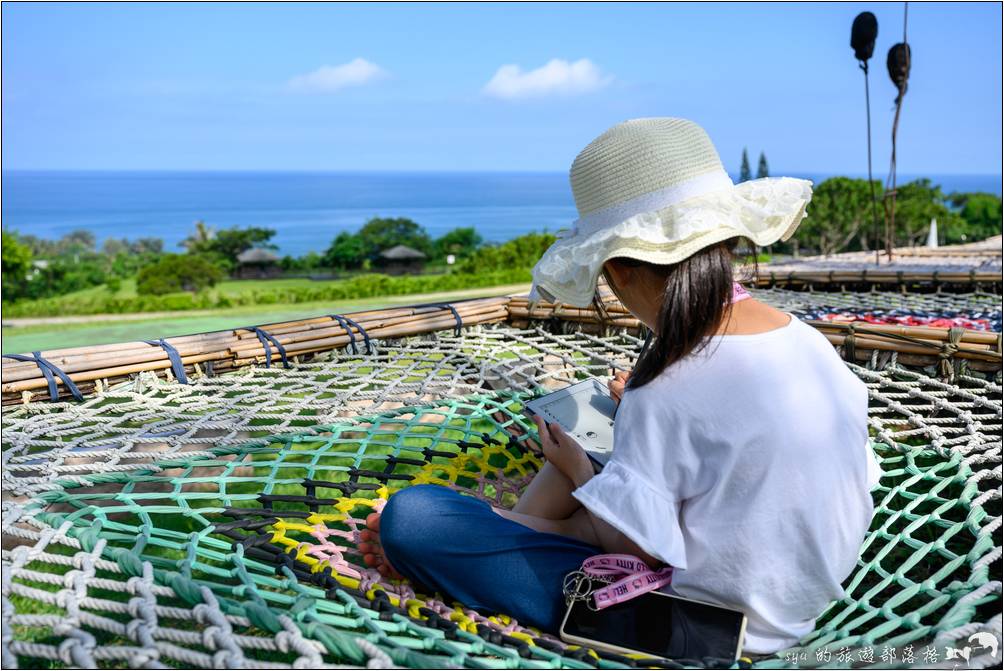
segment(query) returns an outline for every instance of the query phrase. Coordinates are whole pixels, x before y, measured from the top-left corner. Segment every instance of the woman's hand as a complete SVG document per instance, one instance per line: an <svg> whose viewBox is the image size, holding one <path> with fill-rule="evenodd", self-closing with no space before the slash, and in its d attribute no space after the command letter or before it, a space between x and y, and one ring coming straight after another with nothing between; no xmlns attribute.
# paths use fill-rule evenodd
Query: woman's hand
<svg viewBox="0 0 1004 671"><path fill-rule="evenodd" d="M630 372L626 371L616 371L612 379L609 381L608 386L611 397L618 405L623 395Z"/></svg>
<svg viewBox="0 0 1004 671"><path fill-rule="evenodd" d="M548 424L539 416L534 416L537 426L544 458L555 467L577 487L581 486L591 479L595 472L592 463L579 443L569 435L556 423Z"/></svg>

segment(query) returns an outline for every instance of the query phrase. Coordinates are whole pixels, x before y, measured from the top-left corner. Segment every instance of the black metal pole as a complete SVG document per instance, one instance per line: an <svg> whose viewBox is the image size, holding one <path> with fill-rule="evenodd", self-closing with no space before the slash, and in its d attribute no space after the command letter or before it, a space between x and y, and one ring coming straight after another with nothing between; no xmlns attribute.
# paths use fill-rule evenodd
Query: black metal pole
<svg viewBox="0 0 1004 671"><path fill-rule="evenodd" d="M860 66L864 73L866 105L867 147L868 179L872 205L872 226L873 242L875 246L875 259L877 265L880 261L881 234L879 227L879 222L877 210L877 201L872 169L872 153L870 113L870 102L868 68L867 62L863 61Z"/></svg>

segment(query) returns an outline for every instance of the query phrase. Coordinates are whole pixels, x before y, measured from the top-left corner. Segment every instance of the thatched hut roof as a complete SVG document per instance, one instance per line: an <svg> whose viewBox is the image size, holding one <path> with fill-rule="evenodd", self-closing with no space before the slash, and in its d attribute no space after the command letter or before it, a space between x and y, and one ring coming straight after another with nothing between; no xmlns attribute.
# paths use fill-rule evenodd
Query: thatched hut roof
<svg viewBox="0 0 1004 671"><path fill-rule="evenodd" d="M271 251L260 248L251 248L237 255L237 261L242 264L255 263L274 263L279 261L279 257Z"/></svg>
<svg viewBox="0 0 1004 671"><path fill-rule="evenodd" d="M381 251L379 255L383 259L399 261L406 260L414 260L425 259L426 255L420 251L404 245L397 245L388 249Z"/></svg>

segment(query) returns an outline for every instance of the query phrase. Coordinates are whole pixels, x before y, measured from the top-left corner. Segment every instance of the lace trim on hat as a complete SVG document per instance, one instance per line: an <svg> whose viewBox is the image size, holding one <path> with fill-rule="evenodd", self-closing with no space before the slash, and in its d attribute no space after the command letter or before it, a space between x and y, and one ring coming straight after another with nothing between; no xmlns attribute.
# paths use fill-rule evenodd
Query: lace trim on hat
<svg viewBox="0 0 1004 671"><path fill-rule="evenodd" d="M805 207L811 198L811 181L789 178L765 178L742 183L727 192L719 191L683 201L660 210L640 213L591 234L569 232L550 247L533 269L534 283L562 301L574 304L588 303L593 294L597 277L604 261L617 256L638 256L655 263L672 263L680 261L706 245L735 236L745 236L759 246L789 238L805 215Z"/></svg>

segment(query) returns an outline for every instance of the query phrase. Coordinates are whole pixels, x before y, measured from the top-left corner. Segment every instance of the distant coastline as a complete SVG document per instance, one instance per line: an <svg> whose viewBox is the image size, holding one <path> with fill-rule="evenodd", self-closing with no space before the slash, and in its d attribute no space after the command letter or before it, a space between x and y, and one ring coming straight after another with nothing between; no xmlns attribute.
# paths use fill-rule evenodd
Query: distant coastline
<svg viewBox="0 0 1004 671"><path fill-rule="evenodd" d="M3 171L2 187L4 229L53 239L80 228L91 230L100 242L106 238L162 237L168 251L179 251L178 244L190 232L197 218L216 228L262 226L277 229L275 240L282 254L301 255L309 251L322 251L341 230L355 231L370 216L408 216L423 225L434 237L456 227L473 226L489 242L501 242L530 231L554 231L567 226L577 217L565 173L344 172L182 171ZM903 175L898 176L898 184L927 176L946 193L984 191L1001 195L1000 175ZM833 175L777 172L818 182Z"/></svg>

